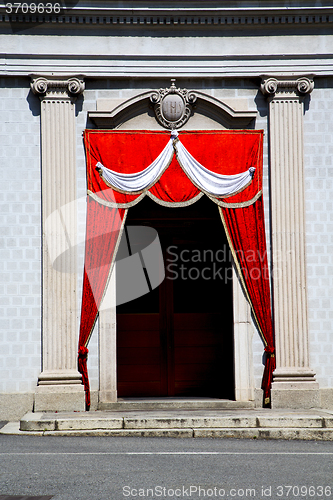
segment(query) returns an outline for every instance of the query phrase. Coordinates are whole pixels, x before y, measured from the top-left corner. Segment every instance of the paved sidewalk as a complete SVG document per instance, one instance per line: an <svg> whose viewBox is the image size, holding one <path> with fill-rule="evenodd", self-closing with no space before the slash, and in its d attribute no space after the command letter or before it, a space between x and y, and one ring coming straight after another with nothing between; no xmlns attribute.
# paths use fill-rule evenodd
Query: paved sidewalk
<svg viewBox="0 0 333 500"><path fill-rule="evenodd" d="M175 437L188 438L192 437L225 438L291 439L333 441L333 410L316 409L306 410L237 409L198 409L194 410L178 409L166 410L127 410L80 412L38 413L28 413L18 422L10 422L0 429L0 434L30 435L47 436L112 436Z"/></svg>

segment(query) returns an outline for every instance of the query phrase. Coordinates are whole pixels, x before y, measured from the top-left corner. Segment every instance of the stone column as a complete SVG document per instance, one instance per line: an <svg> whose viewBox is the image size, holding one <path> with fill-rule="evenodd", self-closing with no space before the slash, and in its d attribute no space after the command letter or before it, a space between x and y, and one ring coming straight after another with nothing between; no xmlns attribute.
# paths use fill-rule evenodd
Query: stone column
<svg viewBox="0 0 333 500"><path fill-rule="evenodd" d="M78 77L58 79L39 77L32 77L31 88L41 99L41 144L42 212L42 370L39 376L35 397L35 411L63 411L84 410L84 392L81 376L77 370L78 310L76 290L77 286L76 238L77 228L76 179L76 148L75 99L84 89L84 82Z"/></svg>
<svg viewBox="0 0 333 500"><path fill-rule="evenodd" d="M304 192L303 127L304 97L313 90L313 80L305 77L292 80L264 77L261 86L262 92L268 97L269 107L270 180L271 194L271 216L273 279L273 311L276 347L276 369L274 373L272 389L272 408L302 408L319 407L319 387L315 379L315 373L310 369L308 328L305 241L305 213Z"/></svg>

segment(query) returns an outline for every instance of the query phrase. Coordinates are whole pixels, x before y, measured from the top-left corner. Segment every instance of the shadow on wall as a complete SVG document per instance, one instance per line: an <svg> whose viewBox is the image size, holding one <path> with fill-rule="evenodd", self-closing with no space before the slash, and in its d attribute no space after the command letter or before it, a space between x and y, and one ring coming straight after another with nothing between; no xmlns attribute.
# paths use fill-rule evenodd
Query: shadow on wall
<svg viewBox="0 0 333 500"><path fill-rule="evenodd" d="M30 110L33 116L40 116L40 101L39 97L32 92L32 90L30 90L28 94L26 99L28 103L29 107Z"/></svg>
<svg viewBox="0 0 333 500"><path fill-rule="evenodd" d="M267 99L263 94L259 88L258 91L254 99L260 117L266 117L268 114L268 106ZM258 88L260 85L259 83Z"/></svg>
<svg viewBox="0 0 333 500"><path fill-rule="evenodd" d="M33 116L40 116L41 111L40 110L40 98L36 95L30 90L28 94L26 99L28 103L29 107L30 110ZM75 116L79 116L77 115L82 111L83 107L84 96L81 93L77 98L75 102Z"/></svg>

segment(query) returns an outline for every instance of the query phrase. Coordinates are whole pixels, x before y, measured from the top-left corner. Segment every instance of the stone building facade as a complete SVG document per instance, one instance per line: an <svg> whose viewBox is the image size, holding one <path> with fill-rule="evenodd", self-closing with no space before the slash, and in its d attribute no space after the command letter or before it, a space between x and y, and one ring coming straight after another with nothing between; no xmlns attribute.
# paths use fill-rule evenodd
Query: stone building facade
<svg viewBox="0 0 333 500"><path fill-rule="evenodd" d="M248 128L264 130L264 195L267 244L272 273L272 307L274 319L277 364L272 387L272 407L333 407L333 175L332 155L333 63L333 9L328 2L289 2L284 0L223 2L86 1L62 2L50 12L32 12L31 8L8 12L8 7L0 7L0 88L1 226L0 419L17 419L30 410L84 410L84 393L77 367L77 349L82 283L85 225L86 169L82 133L87 128L130 130L162 130L147 103L139 96L156 89L169 87L171 78L175 78L177 86L203 93L202 104L183 128L189 130ZM250 310L235 274L233 280L234 399L261 405L262 343L251 318ZM117 401L116 360L116 317L112 284L90 342L88 364L93 408ZM63 206L69 206L67 231L74 250L66 264L69 272L61 273L51 264L46 240L46 219ZM60 245L55 231L49 247Z"/></svg>

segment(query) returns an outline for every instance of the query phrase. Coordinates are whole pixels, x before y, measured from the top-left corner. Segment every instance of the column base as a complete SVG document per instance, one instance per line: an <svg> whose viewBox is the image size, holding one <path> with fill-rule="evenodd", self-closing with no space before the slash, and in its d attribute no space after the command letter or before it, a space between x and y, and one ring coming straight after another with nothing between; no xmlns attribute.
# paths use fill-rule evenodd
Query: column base
<svg viewBox="0 0 333 500"><path fill-rule="evenodd" d="M39 385L36 390L35 395L34 411L38 412L72 411L85 411L85 394L83 385L75 384L57 384L55 385Z"/></svg>
<svg viewBox="0 0 333 500"><path fill-rule="evenodd" d="M38 386L47 385L57 385L59 384L64 385L82 385L82 376L77 370L71 369L66 370L45 370L40 373L38 379Z"/></svg>
<svg viewBox="0 0 333 500"><path fill-rule="evenodd" d="M273 409L280 408L301 409L320 408L320 396L319 385L315 379L315 373L310 369L282 369L280 368L273 373L273 380L271 394L271 406Z"/></svg>
<svg viewBox="0 0 333 500"><path fill-rule="evenodd" d="M104 403L116 403L117 401L117 391L115 390L111 390L113 391L99 391L99 407L102 407Z"/></svg>
<svg viewBox="0 0 333 500"><path fill-rule="evenodd" d="M38 380L38 385L35 394L34 411L85 411L85 396L84 387L82 384L82 375L76 370L65 370L47 371L40 373Z"/></svg>

